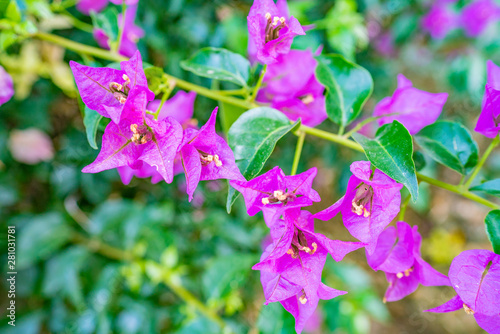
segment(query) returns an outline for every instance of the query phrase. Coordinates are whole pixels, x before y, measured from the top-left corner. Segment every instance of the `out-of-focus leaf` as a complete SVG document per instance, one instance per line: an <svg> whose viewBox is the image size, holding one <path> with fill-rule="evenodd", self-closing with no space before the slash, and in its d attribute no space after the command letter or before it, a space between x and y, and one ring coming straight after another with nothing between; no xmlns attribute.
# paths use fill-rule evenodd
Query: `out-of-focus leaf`
<svg viewBox="0 0 500 334"><path fill-rule="evenodd" d="M99 124L103 116L98 113L98 112L91 109L85 106L84 112L84 116L83 120L86 131L87 139L90 146L94 149L98 149L96 141L96 137Z"/></svg>
<svg viewBox="0 0 500 334"><path fill-rule="evenodd" d="M158 67L150 66L152 67L145 68L144 71L145 74L147 79L149 89L154 92L155 95L159 93L160 91L160 86L163 82L164 70Z"/></svg>
<svg viewBox="0 0 500 334"><path fill-rule="evenodd" d="M246 87L250 76L250 64L248 60L242 56L225 49L207 47L209 48L204 48L195 53L191 58L181 62L181 67L186 70L194 73L200 76L223 81L228 81L241 86Z"/></svg>
<svg viewBox="0 0 500 334"><path fill-rule="evenodd" d="M279 139L299 125L299 121L293 124L291 124L289 119L282 113L277 110L266 107L262 107L252 109L242 114L232 125L228 132L228 142L233 151L236 163L245 178L249 180L257 176L264 166ZM228 195L227 208L229 213L232 205L237 197L235 190L230 186Z"/></svg>
<svg viewBox="0 0 500 334"><path fill-rule="evenodd" d="M259 333L264 334L276 334L295 333L293 318L283 307L280 303L276 302L267 305L262 306L259 316L257 320L257 328L259 329Z"/></svg>
<svg viewBox="0 0 500 334"><path fill-rule="evenodd" d="M481 191L494 196L500 197L500 179L496 179L494 180L488 181L473 187L469 189L472 191Z"/></svg>
<svg viewBox="0 0 500 334"><path fill-rule="evenodd" d="M418 185L415 167L413 160L413 147L412 138L409 132L402 124L397 121L393 121L393 123L384 125L378 130L374 139L370 139L360 134L353 134L353 138L363 147L367 157L374 166L396 181L403 184L410 192L415 203L418 197Z"/></svg>
<svg viewBox="0 0 500 334"><path fill-rule="evenodd" d="M494 210L489 212L485 219L486 230L489 239L493 246L495 253L500 254L500 210Z"/></svg>
<svg viewBox="0 0 500 334"><path fill-rule="evenodd" d="M203 288L204 293L207 299L217 299L222 297L232 289L236 289L243 284L248 276L248 274L251 270L252 264L256 263L257 258L253 255L243 254L231 254L233 255L219 257L210 263L202 278Z"/></svg>
<svg viewBox="0 0 500 334"><path fill-rule="evenodd" d="M435 160L448 167L464 175L470 173L477 163L478 159L478 148L476 143L469 132L465 127L458 123L447 121L439 121L423 128L415 137L416 141L424 150L430 156Z"/></svg>
<svg viewBox="0 0 500 334"><path fill-rule="evenodd" d="M369 72L362 67L347 60L340 55L328 55L317 57L318 65L316 69L316 76L319 82L325 86L326 90L326 109L329 119L343 127L347 126L351 122L359 115L363 106L371 94L373 89L373 81Z"/></svg>
<svg viewBox="0 0 500 334"><path fill-rule="evenodd" d="M425 158L423 154L417 151L413 153L413 158L415 165L416 171L420 171L425 168L426 164L426 162Z"/></svg>
<svg viewBox="0 0 500 334"><path fill-rule="evenodd" d="M109 39L109 42L113 42L117 40L118 36L119 29L118 20L118 13L116 9L112 7L108 6L105 10L99 13L92 11L90 13L93 22L94 28L103 30L106 35Z"/></svg>
<svg viewBox="0 0 500 334"><path fill-rule="evenodd" d="M38 333L41 333L42 321L45 315L40 311L35 311L37 312L30 313L22 316L16 315L15 322L14 321L15 326L10 326L12 325L7 324L1 327L0 328L0 332L3 334ZM11 321L8 317L7 320Z"/></svg>
<svg viewBox="0 0 500 334"><path fill-rule="evenodd" d="M82 307L84 299L80 280L79 276L79 272L86 263L89 254L88 251L80 247L73 247L65 251L50 259L47 263L43 285L43 295L54 297L60 295L67 296L76 308Z"/></svg>
<svg viewBox="0 0 500 334"><path fill-rule="evenodd" d="M39 260L47 258L51 254L58 249L68 241L70 237L70 232L69 228L65 223L64 219L60 213L52 212L39 215L29 220L26 224L19 232L17 247L18 261L16 266L18 270L28 267Z"/></svg>
<svg viewBox="0 0 500 334"><path fill-rule="evenodd" d="M175 333L177 334L220 334L221 330L219 326L213 322L203 317L198 317L185 324L180 330Z"/></svg>

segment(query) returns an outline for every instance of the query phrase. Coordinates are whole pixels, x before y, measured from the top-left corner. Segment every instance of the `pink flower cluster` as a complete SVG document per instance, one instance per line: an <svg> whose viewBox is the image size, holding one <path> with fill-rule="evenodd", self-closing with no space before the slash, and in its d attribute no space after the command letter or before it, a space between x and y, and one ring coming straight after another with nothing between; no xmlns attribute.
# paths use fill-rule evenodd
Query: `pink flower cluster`
<svg viewBox="0 0 500 334"><path fill-rule="evenodd" d="M185 116L191 117L194 94L180 92L169 101L157 114L147 109L158 104L153 102L154 94L149 89L142 65L141 54L137 52L130 60L121 63L121 70L106 68L95 68L81 65L75 62L70 63L81 97L86 106L111 119L104 132L101 151L95 161L84 168L83 172L94 173L110 169L118 168L123 181L129 182L132 176L141 177L152 177L153 183L163 179L168 183L172 182L174 174L182 170L186 173L187 191L190 201L200 180L243 179L235 163L233 153L225 141L215 132L216 108L207 123L199 129L189 125ZM178 108L185 108L180 115Z"/></svg>

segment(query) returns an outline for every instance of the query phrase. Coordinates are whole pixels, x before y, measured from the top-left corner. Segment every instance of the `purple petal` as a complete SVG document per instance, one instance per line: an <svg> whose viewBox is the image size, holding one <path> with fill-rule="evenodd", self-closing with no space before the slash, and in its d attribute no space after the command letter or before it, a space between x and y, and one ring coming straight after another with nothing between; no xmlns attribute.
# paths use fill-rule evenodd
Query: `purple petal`
<svg viewBox="0 0 500 334"><path fill-rule="evenodd" d="M105 117L109 117L109 116L102 106L113 107L121 110L124 106L115 97L109 88L110 83L115 82L123 85L125 81L123 78L124 71L107 68L97 68L81 65L73 61L70 61L70 65L80 94L83 101L87 107L98 112Z"/></svg>
<svg viewBox="0 0 500 334"><path fill-rule="evenodd" d="M263 288L266 301L265 303L266 305L271 302L281 301L286 299L297 294L297 293L303 289L298 285L291 282L278 273L272 273L264 271L261 271L261 281Z"/></svg>
<svg viewBox="0 0 500 334"><path fill-rule="evenodd" d="M403 276L402 278L398 278L396 274L386 273L386 277L389 283L389 286L385 294L384 300L391 302L399 300L407 296L417 290L419 284L419 280L418 275L412 272L407 276Z"/></svg>
<svg viewBox="0 0 500 334"><path fill-rule="evenodd" d="M500 90L500 67L496 65L493 61L489 60L487 62L487 84L491 86L492 88L496 90Z"/></svg>
<svg viewBox="0 0 500 334"><path fill-rule="evenodd" d="M487 137L492 138L496 137L500 131L500 90L494 90L491 86L487 84L485 90L483 101L484 101L481 113L478 120L477 124L474 130L477 132L482 134Z"/></svg>
<svg viewBox="0 0 500 334"><path fill-rule="evenodd" d="M10 100L14 94L14 89L12 77L8 74L2 66L0 66L0 106Z"/></svg>
<svg viewBox="0 0 500 334"><path fill-rule="evenodd" d="M465 31L467 35L472 37L477 36L483 32L487 28L489 24L498 19L499 15L499 8L494 1L490 0L477 0L472 2L463 8L461 14L461 24Z"/></svg>
<svg viewBox="0 0 500 334"><path fill-rule="evenodd" d="M307 302L303 305L299 300L301 293L296 295L285 300L281 301L281 303L286 310L294 316L295 320L295 329L298 334L300 334L304 328L306 324L308 319L312 316L317 307L319 299L317 295L307 298Z"/></svg>
<svg viewBox="0 0 500 334"><path fill-rule="evenodd" d="M285 176L285 181L288 189L288 191L292 191L296 194L305 196L315 202L319 202L321 200L318 193L312 189L312 184L315 177L317 173L317 169L314 167L306 171L297 175L291 176Z"/></svg>
<svg viewBox="0 0 500 334"><path fill-rule="evenodd" d="M131 142L132 133L128 124L120 125L110 122L104 132L101 151L93 163L83 168L82 172L87 173L96 173L101 171L134 164L144 148L144 145L137 145Z"/></svg>
<svg viewBox="0 0 500 334"><path fill-rule="evenodd" d="M452 261L449 272L449 277L453 287L465 304L477 313L491 316L500 313L500 303L498 303L498 293L500 290L500 256L488 250L469 250L461 253ZM487 272L484 271L489 268Z"/></svg>
<svg viewBox="0 0 500 334"><path fill-rule="evenodd" d="M277 270L275 260L279 259L280 257L284 256L290 247L294 233L294 229L293 224L291 224L287 221L281 219L271 226L271 236L273 240L273 244L268 247L262 257L260 262L252 267L253 270L263 270L271 272L276 272Z"/></svg>
<svg viewBox="0 0 500 334"><path fill-rule="evenodd" d="M345 291L337 290L330 287L322 283L321 282L318 288L318 297L323 300L329 300L338 297L338 296L347 294L347 292Z"/></svg>
<svg viewBox="0 0 500 334"><path fill-rule="evenodd" d="M187 193L189 196L189 201L193 200L193 195L196 188L200 180L201 171L202 167L198 151L196 149L193 145L188 144L181 149L182 163L184 170L186 178L187 189Z"/></svg>
<svg viewBox="0 0 500 334"><path fill-rule="evenodd" d="M443 313L452 312L463 308L463 302L458 295L457 295L450 300L443 304L435 308L429 309L430 310L426 310L423 312L428 312Z"/></svg>
<svg viewBox="0 0 500 334"><path fill-rule="evenodd" d="M143 152L139 159L156 168L167 183L171 183L173 179L173 170L174 160L179 146L182 141L182 128L180 124L172 118L168 117L164 120L159 122L146 118L147 125L152 128L154 133L154 140L146 144Z"/></svg>
<svg viewBox="0 0 500 334"><path fill-rule="evenodd" d="M404 87L396 89L392 97L383 99L375 107L373 115L379 117L388 114L398 113L397 115L385 116L379 119L379 125L391 123L395 120L399 121L409 130L410 134L414 134L418 132L424 127L435 122L441 113L443 107L448 97L448 93L439 93L435 94L426 92L412 87L405 83Z"/></svg>
<svg viewBox="0 0 500 334"><path fill-rule="evenodd" d="M76 8L82 13L86 15L89 15L90 11L99 12L101 11L107 6L108 0L79 0L77 4L76 3Z"/></svg>
<svg viewBox="0 0 500 334"><path fill-rule="evenodd" d="M120 64L122 69L130 79L130 87L133 88L136 86L140 86L145 87L147 94L148 101L152 101L154 98L154 94L151 90L147 89L148 85L147 79L144 72L142 60L140 52L136 51L132 57L127 61L122 61Z"/></svg>
<svg viewBox="0 0 500 334"><path fill-rule="evenodd" d="M481 314L476 313L474 316L478 325L484 330L489 333L500 333L500 314L492 316L489 316Z"/></svg>
<svg viewBox="0 0 500 334"><path fill-rule="evenodd" d="M196 92L192 91L188 92L182 91L178 91L174 96L166 101L163 106L159 114L158 119L161 120L168 116L170 116L177 120L181 125L188 121L193 117L194 109L194 103L196 96ZM149 110L156 111L160 104L160 100L155 100L148 104Z"/></svg>

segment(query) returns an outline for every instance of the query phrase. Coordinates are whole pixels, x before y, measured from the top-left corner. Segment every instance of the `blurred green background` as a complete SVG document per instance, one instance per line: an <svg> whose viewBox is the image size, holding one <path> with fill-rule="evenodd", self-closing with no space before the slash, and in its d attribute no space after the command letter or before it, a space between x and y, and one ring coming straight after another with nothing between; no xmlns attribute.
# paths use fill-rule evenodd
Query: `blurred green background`
<svg viewBox="0 0 500 334"><path fill-rule="evenodd" d="M134 179L129 186L123 186L115 170L86 175L79 171L98 155L88 144L75 88L68 64L69 60L82 61L79 55L44 42L27 39L0 52L0 63L15 78L15 99L0 107L0 222L17 227L17 309L16 328L6 325L7 287L5 278L0 286L1 333L219 333L218 327L179 298L163 281L180 284L220 314L239 333L293 333L294 318L277 303L265 306L258 272L250 270L261 254L261 245L268 232L261 216L248 217L240 198L229 216L225 210L227 185L225 181L204 183L198 188L193 203L188 203L182 174L172 184L151 185L148 179ZM477 38L466 38L461 31L453 31L443 40L434 40L420 27L419 20L433 1L390 0L340 0L335 1L290 1L291 13L303 24L316 24L316 28L295 40L293 48L324 48L323 53L341 53L367 68L374 78L375 92L364 109L365 115L371 115L375 103L395 90L397 73L403 73L421 90L450 93L441 118L459 121L472 130L479 114L486 75L486 59L500 63L499 41L500 24L494 23ZM347 295L321 303L305 332L314 333L481 333L474 319L462 313L430 314L421 311L441 304L455 294L451 288L423 287L402 301L383 305L382 298L387 285L383 272L374 272L367 266L363 251L357 251L338 264L328 257L322 280L334 288L349 291ZM251 1L140 0L137 24L145 30L147 36L138 43L144 60L174 75L210 88L210 82L182 70L178 64L200 48L207 46L223 47L245 55L247 42L246 18ZM411 225L417 225L424 238L423 257L445 274L454 256L465 249L490 248L482 225L487 208L442 190L422 184L420 200L407 211L406 220ZM315 212L328 206L342 196L349 176L348 167L352 161L364 159L363 155L308 136L298 171L316 166L319 170L315 185L323 200L310 210ZM32 165L16 162L9 148L13 130L36 128L47 134L53 143L55 155L52 160ZM29 13L46 30L88 45L97 45L90 33L72 28L62 13L51 14L43 11L48 1L25 1ZM279 143L265 169L279 164L286 173L291 169L296 138L290 134ZM317 222L317 230L338 239L353 240L337 218L333 223ZM447 182L458 183L460 175L427 159L426 171ZM197 96L194 116L204 123L217 102ZM500 153L495 151L481 177L491 179L500 177ZM0 252L2 260L2 278L7 274L7 230L0 230ZM89 25L93 21L71 7L68 12ZM481 135L473 134L483 152L488 143ZM336 126L326 120L321 128L335 131Z"/></svg>

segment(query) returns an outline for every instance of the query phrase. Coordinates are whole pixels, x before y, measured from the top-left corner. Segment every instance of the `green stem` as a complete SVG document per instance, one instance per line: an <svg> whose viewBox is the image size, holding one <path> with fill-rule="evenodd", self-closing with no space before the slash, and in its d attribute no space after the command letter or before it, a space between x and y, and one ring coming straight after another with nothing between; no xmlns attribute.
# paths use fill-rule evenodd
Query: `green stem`
<svg viewBox="0 0 500 334"><path fill-rule="evenodd" d="M291 174L289 175L295 175L297 171L300 158L305 138L306 134L305 132L301 132L297 134L298 138L292 166Z"/></svg>
<svg viewBox="0 0 500 334"><path fill-rule="evenodd" d="M238 95L243 96L247 94L247 88L241 88L243 89L231 90L212 90L215 92L221 95Z"/></svg>
<svg viewBox="0 0 500 334"><path fill-rule="evenodd" d="M483 155L470 177L464 185L464 189L468 189L483 166L489 156L493 150L500 142L500 135L497 135L490 144Z"/></svg>
<svg viewBox="0 0 500 334"><path fill-rule="evenodd" d="M68 18L73 26L76 28L89 33L93 33L94 28L93 27L93 26L82 21L73 16L73 15L64 8L62 8L60 12L60 13Z"/></svg>
<svg viewBox="0 0 500 334"><path fill-rule="evenodd" d="M72 241L81 245L87 248L91 251L102 255L108 258L126 262L137 261L141 263L145 261L145 260L139 257L135 256L131 253L108 245L101 241L96 239L91 239L77 232L72 232ZM162 282L169 288L179 297L185 302L195 308L201 313L219 325L223 329L227 327L225 321L215 312L204 304L190 292L180 285L171 279L170 275L164 275ZM156 263L160 266L162 264Z"/></svg>
<svg viewBox="0 0 500 334"><path fill-rule="evenodd" d="M112 52L89 46L55 35L41 32L39 32L32 35L32 37L65 47L65 48L81 54L92 56L116 62L124 61L128 60L128 58ZM207 88L197 85L191 83L168 74L164 74L171 80L175 80L178 88L190 91L194 91L205 97L224 102L247 109L254 108L258 106L257 104L230 96L226 96L213 91Z"/></svg>
<svg viewBox="0 0 500 334"><path fill-rule="evenodd" d="M411 197L411 194L408 194L405 199L401 206L401 208L398 217L398 221L404 221L406 210L410 201Z"/></svg>
<svg viewBox="0 0 500 334"><path fill-rule="evenodd" d="M167 85L165 89L163 89L163 93L161 101L159 106L154 114L153 114L156 120L164 104L168 98L175 87L176 85L176 81L174 80L167 80Z"/></svg>
<svg viewBox="0 0 500 334"><path fill-rule="evenodd" d="M254 102L257 96L259 90L262 84L263 80L264 77L267 70L267 64L265 64L261 72L258 80L251 97L250 100L250 102Z"/></svg>
<svg viewBox="0 0 500 334"><path fill-rule="evenodd" d="M400 113L389 113L391 114L386 114L381 116L371 117L367 118L360 122L354 127L349 131L343 135L346 139L347 138L351 137L352 134L357 132L358 131L364 126L383 117L386 117L399 114Z"/></svg>
<svg viewBox="0 0 500 334"><path fill-rule="evenodd" d="M299 130L308 134L334 142L350 148L360 152L364 152L363 148L357 143L342 136L332 133L314 128L308 127L302 124L299 129Z"/></svg>
<svg viewBox="0 0 500 334"><path fill-rule="evenodd" d="M424 175L417 172L416 175L419 180L427 183L450 191L472 200L476 202L484 205L493 209L499 209L500 206L477 195L468 191L460 186L453 185L440 181ZM360 152L364 152L363 148L357 143L353 141L338 135L321 130L301 125L299 129L307 134L308 134L334 142L350 148Z"/></svg>
<svg viewBox="0 0 500 334"><path fill-rule="evenodd" d="M110 50L114 53L119 53L121 41L122 41L125 26L126 18L126 8L127 8L125 0L122 0L122 22L119 28L117 39L113 44Z"/></svg>

